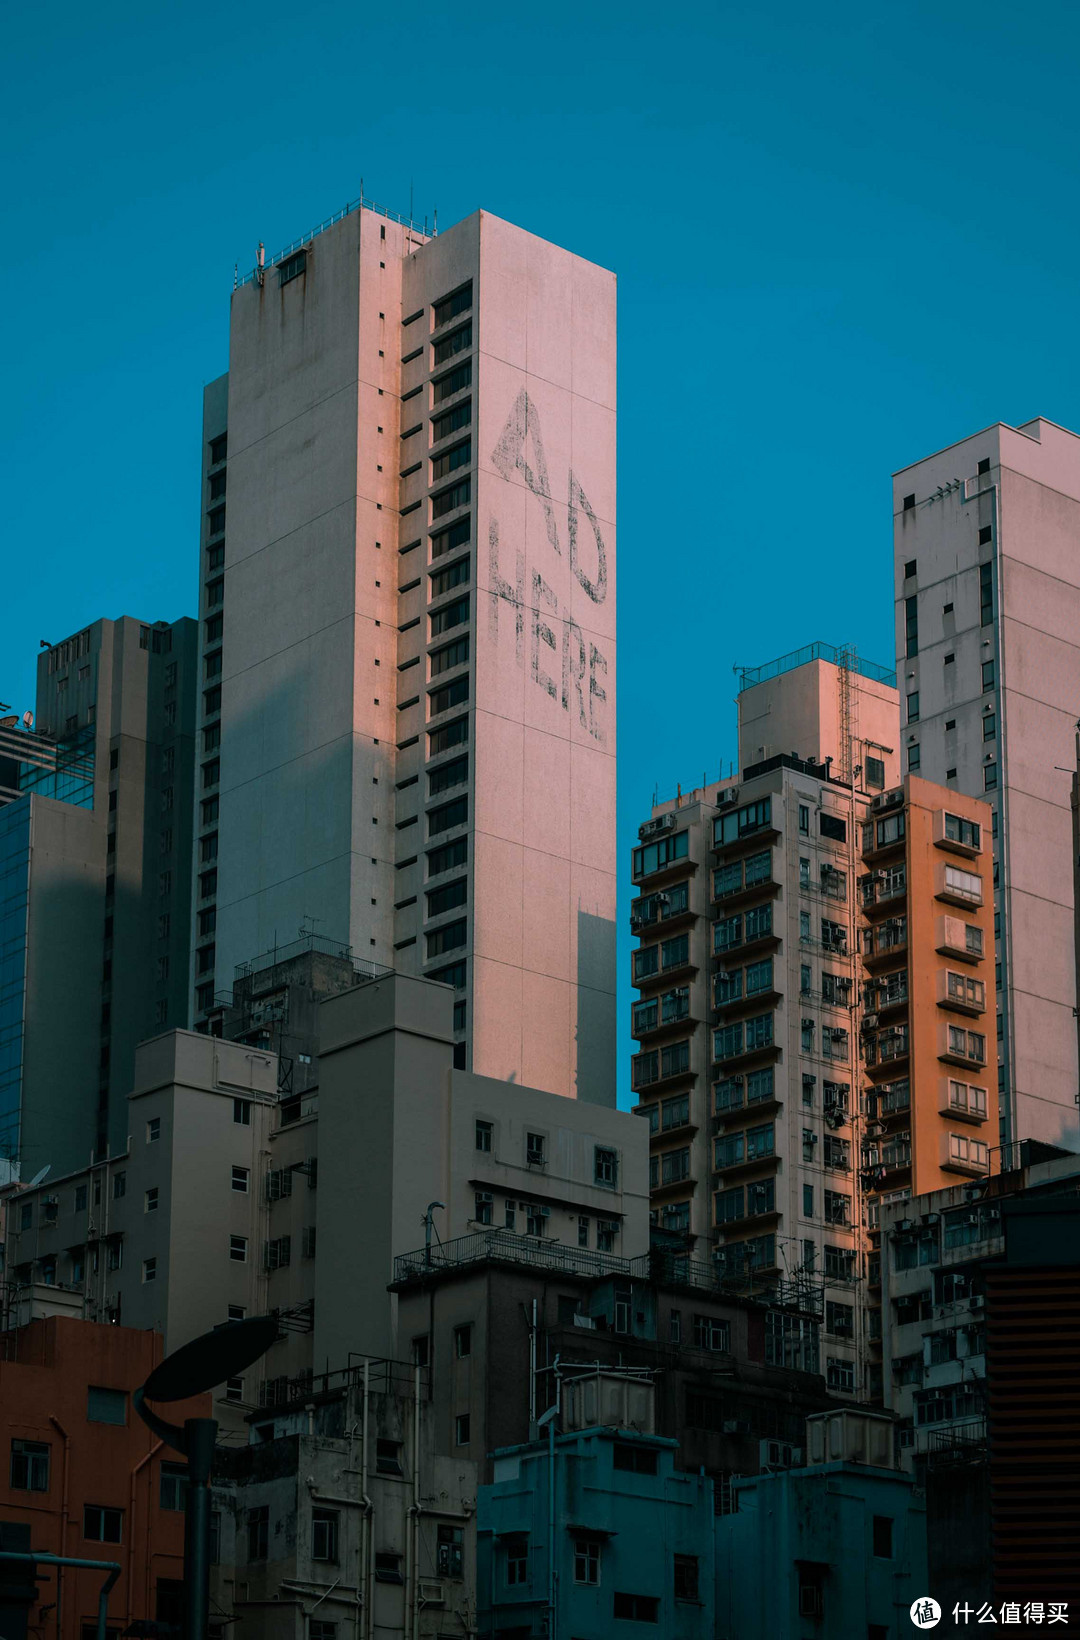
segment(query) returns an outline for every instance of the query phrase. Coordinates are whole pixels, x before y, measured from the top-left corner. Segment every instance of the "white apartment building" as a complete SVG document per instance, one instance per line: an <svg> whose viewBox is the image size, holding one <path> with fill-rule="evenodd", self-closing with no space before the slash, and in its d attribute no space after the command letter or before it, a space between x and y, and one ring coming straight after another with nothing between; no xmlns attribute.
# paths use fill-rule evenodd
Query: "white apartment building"
<svg viewBox="0 0 1080 1640"><path fill-rule="evenodd" d="M1080 437L1041 418L1014 429L999 423L900 471L894 477L897 667L903 716L904 769L992 804L999 1000L998 1045L1003 1140L1032 1138L1070 1148L1078 1144L1076 989L1073 886L1075 846L1071 800L1080 695Z"/></svg>
<svg viewBox="0 0 1080 1640"><path fill-rule="evenodd" d="M7 1326L51 1310L161 1331L169 1351L227 1319L274 1311L282 1334L251 1374L218 1387L216 1414L235 1434L251 1409L288 1403L316 1371L339 1370L358 1350L386 1358L401 1352L395 1332L394 1260L430 1240L433 1247L480 1233L637 1258L648 1251L648 1133L633 1115L454 1070L453 989L421 978L391 975L359 984L322 1004L319 1084L280 1099L278 1055L252 1044L178 1030L139 1045L125 1151L93 1167L28 1188L11 1187L6 1194Z"/></svg>
<svg viewBox="0 0 1080 1640"><path fill-rule="evenodd" d="M229 374L206 389L200 587L203 673L196 825L194 1017L199 1024L245 958L308 927L387 967L444 980L456 989L456 1066L599 1103L614 1104L615 400L615 276L482 211L434 239L364 204L308 235L240 283L232 298Z"/></svg>

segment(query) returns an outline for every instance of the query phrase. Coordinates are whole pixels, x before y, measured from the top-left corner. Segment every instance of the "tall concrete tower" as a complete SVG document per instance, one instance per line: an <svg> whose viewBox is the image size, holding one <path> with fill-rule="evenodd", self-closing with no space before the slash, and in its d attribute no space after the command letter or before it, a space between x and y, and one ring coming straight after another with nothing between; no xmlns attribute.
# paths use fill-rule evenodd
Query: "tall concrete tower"
<svg viewBox="0 0 1080 1640"><path fill-rule="evenodd" d="M1073 1148L1078 1144L1071 774L1075 766L1075 726L1080 714L1080 437L1039 418L1016 429L999 423L895 474L894 485L897 666L904 720L905 769L989 802L993 810L993 862L1000 1008L998 1049L1003 1140L1032 1138Z"/></svg>
<svg viewBox="0 0 1080 1640"><path fill-rule="evenodd" d="M229 374L206 390L201 588L203 652L193 999L197 1024L243 961L306 930L384 966L444 979L456 987L457 1062L482 1073L613 1105L615 906L615 276L481 211L435 239L363 205L259 267L233 294Z"/></svg>

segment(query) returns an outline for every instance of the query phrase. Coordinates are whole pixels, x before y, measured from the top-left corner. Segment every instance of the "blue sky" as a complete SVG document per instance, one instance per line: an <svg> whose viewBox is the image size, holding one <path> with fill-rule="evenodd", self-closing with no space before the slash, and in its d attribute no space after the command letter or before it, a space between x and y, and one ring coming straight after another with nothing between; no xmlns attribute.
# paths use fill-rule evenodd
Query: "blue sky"
<svg viewBox="0 0 1080 1640"><path fill-rule="evenodd" d="M378 10L332 4L60 5L13 12L6 37L9 176L5 257L7 524L0 620L0 697L30 705L35 650L101 614L169 618L194 610L201 385L225 369L232 265L250 266L259 239L275 250L363 190L387 205L451 223L481 205L616 270L620 278L620 717L622 858L653 794L695 782L733 755L733 665L758 663L817 637L891 660L890 471L992 421L1046 417L1080 427L1075 334L1080 11L1054 0L1033 11L1000 4L683 5L405 6Z"/></svg>

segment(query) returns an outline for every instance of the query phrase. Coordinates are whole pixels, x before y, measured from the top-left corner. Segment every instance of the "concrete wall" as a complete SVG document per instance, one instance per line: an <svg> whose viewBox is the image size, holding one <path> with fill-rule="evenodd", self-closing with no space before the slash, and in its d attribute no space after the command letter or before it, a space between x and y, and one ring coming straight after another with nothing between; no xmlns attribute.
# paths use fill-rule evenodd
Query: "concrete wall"
<svg viewBox="0 0 1080 1640"><path fill-rule="evenodd" d="M953 768L957 789L989 800L998 812L1001 932L998 955L1003 967L1003 1137L1077 1143L1075 1006L1070 791L1080 679L1080 646L1076 641L1080 594L1075 545L1080 527L1080 439L1049 422L1038 420L1017 429L998 424L894 475L898 671L903 695L919 691L920 719L904 725L904 750L918 746L922 774L942 783ZM904 604L912 596L918 603L919 654L905 659ZM994 594L993 621L981 624L980 568L989 566ZM993 663L994 680L984 685L983 663ZM903 574L910 561L918 566L912 578ZM987 718L996 732L984 740Z"/></svg>

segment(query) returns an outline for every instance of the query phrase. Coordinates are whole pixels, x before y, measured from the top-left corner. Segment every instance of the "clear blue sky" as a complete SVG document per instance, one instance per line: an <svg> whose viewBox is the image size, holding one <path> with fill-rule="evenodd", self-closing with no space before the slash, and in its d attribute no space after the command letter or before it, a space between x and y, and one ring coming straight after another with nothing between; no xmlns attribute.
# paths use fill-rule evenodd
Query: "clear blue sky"
<svg viewBox="0 0 1080 1640"><path fill-rule="evenodd" d="M0 623L0 698L30 705L36 647L106 613L170 619L195 607L200 387L225 368L232 265L250 266L260 238L273 251L364 190L377 200L451 223L481 205L616 270L620 281L620 713L622 857L656 786L664 796L733 756L733 664L760 662L816 637L891 660L890 471L999 418L1014 423L1039 415L1080 427L1076 332L1079 11L1056 0L1031 10L1001 3L690 5L403 6L205 4L61 4L12 12L5 37L8 182L6 191L4 452L9 462Z"/></svg>

